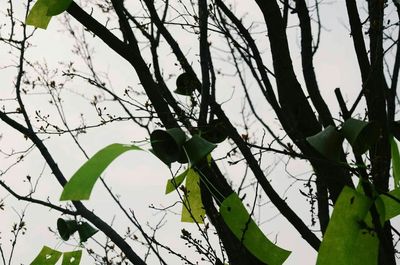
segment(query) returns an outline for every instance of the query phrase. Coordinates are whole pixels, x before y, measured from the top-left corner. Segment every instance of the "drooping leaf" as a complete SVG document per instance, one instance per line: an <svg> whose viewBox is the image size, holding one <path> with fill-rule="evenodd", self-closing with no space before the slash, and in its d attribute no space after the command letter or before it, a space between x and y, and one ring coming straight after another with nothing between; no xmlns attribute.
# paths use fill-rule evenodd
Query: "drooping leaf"
<svg viewBox="0 0 400 265"><path fill-rule="evenodd" d="M392 164L392 168L394 180L395 188L399 188L400 186L400 156L398 146L394 137L390 137L391 150Z"/></svg>
<svg viewBox="0 0 400 265"><path fill-rule="evenodd" d="M186 170L177 176L172 178L173 179L169 179L167 182L165 194L168 194L173 191L181 185L185 179L189 170L190 169L186 169Z"/></svg>
<svg viewBox="0 0 400 265"><path fill-rule="evenodd" d="M68 9L68 8L71 4L73 0L48 0L48 5L47 16L54 16L60 14Z"/></svg>
<svg viewBox="0 0 400 265"><path fill-rule="evenodd" d="M373 225L371 215L368 211L366 218L363 223L359 223L362 228L359 232L357 237L355 240L354 248L352 252L350 264L355 265L376 265L378 260L379 239L376 233L373 229Z"/></svg>
<svg viewBox="0 0 400 265"><path fill-rule="evenodd" d="M370 247L374 247L375 242L371 238L367 238L366 242L359 242L358 240L366 239L363 233L367 233L371 230L365 220L372 202L368 197L346 186L342 191L336 202L327 230L325 234L318 253L317 265L350 264L354 264L357 260L354 256L362 255L365 253L356 253L356 249L362 249ZM369 257L371 258L362 265L375 265L377 261L377 257ZM361 246L358 244L364 244Z"/></svg>
<svg viewBox="0 0 400 265"><path fill-rule="evenodd" d="M382 200L384 205L385 211L385 219L386 221L391 219L395 217L400 214L400 188L396 188L388 193L386 196L386 194L382 194L379 196Z"/></svg>
<svg viewBox="0 0 400 265"><path fill-rule="evenodd" d="M352 259L350 264L355 265L376 265L378 261L379 247L379 239L376 232L375 232L371 214L369 210L364 221L359 223L361 228L356 239L353 253L359 253L361 254L352 255ZM378 196L375 201L375 205L379 215L381 226L385 221L385 208L382 199Z"/></svg>
<svg viewBox="0 0 400 265"><path fill-rule="evenodd" d="M200 177L198 173L193 169L189 169L186 178L184 200L184 206L183 204L182 209L181 222L193 222L202 223L205 216L205 212L203 204L201 199L200 182Z"/></svg>
<svg viewBox="0 0 400 265"><path fill-rule="evenodd" d="M64 252L63 255L62 265L79 265L82 255L82 251L80 250L76 250L78 251Z"/></svg>
<svg viewBox="0 0 400 265"><path fill-rule="evenodd" d="M31 265L52 265L56 264L60 257L61 257L62 253L49 247L45 246L44 245L42 249L36 258L32 261Z"/></svg>
<svg viewBox="0 0 400 265"><path fill-rule="evenodd" d="M234 235L240 240L250 253L251 253L261 261L271 265L280 265L287 259L291 252L283 249L271 242L264 234L252 219L236 193L231 193L222 203L220 207L220 212L225 222Z"/></svg>
<svg viewBox="0 0 400 265"><path fill-rule="evenodd" d="M358 184L356 188L356 192L365 196L365 193L363 185L368 185L372 192L372 197L376 199L374 201L376 209L377 209L380 220L380 223L383 224L386 220L385 218L386 214L385 203L383 199L382 200L383 195L378 193L374 187L374 185L368 181L366 181L362 179L360 179ZM370 212L368 212L366 220L371 219ZM370 226L372 227L372 222Z"/></svg>
<svg viewBox="0 0 400 265"><path fill-rule="evenodd" d="M34 26L38 28L46 29L51 19L51 16L47 15L48 11L49 0L38 0L34 5L30 11L26 19L26 24Z"/></svg>
<svg viewBox="0 0 400 265"><path fill-rule="evenodd" d="M60 200L72 200L76 201L89 199L92 190L101 173L105 170L110 163L120 155L127 151L132 150L143 150L139 147L134 145L118 144L112 144L97 152L94 156L81 166L64 187Z"/></svg>

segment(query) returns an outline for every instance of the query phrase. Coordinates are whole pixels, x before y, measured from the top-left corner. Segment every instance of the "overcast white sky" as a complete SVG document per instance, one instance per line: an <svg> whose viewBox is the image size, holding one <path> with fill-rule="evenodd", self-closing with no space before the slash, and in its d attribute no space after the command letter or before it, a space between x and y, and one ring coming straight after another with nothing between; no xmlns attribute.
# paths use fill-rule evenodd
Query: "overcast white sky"
<svg viewBox="0 0 400 265"><path fill-rule="evenodd" d="M339 118L337 105L334 95L333 88L340 87L347 100L353 102L360 88L360 81L347 24L344 0L323 3L320 7L323 26L321 47L315 59L315 67L322 94L327 101L335 117ZM148 208L150 204L167 206L177 200L176 194L164 195L165 183L170 176L169 169L149 153L135 151L124 154L108 168L104 176L115 192L121 195L121 200L125 206L134 210L139 220L144 224L148 220L154 225L162 215ZM55 228L59 214L39 206L29 205L26 210L28 233L19 238L13 264L29 264L44 245L57 248L63 251L71 251L74 247L64 243L49 232L48 227ZM62 19L53 19L47 31L38 30L30 42L35 46L29 50L29 57L40 62L46 62L50 69L57 68L60 61L75 60L77 68L85 68L71 52L74 43L63 31ZM263 232L272 240L276 240L280 246L293 252L285 264L314 264L317 253L307 245L283 217L279 216L267 222L265 221L275 216L277 212L271 204L267 204L260 212ZM28 184L22 180L29 175L36 180L43 171L35 198L49 199L56 204L62 188L55 181L48 167L46 168L36 149L22 163L0 178L22 193L27 192ZM90 42L94 50L94 60L99 71L108 74L112 87L116 91L121 91L129 85L139 89L137 78L131 66L111 51L101 42L94 39ZM147 136L144 131L134 128L131 122L121 122L81 135L79 139L88 154L93 154L98 150L111 143L129 143L136 140L144 140ZM53 136L45 142L67 178L86 160L78 150L69 136ZM74 93L94 94L94 89L81 82L74 82L67 85L63 94L65 111L68 121L79 125L81 112L88 113L89 120L95 117L92 107ZM114 227L123 234L129 224L111 202L104 188L100 185L96 185L90 201L86 204L108 222L114 221ZM26 203L16 201L0 189L0 197L5 199L5 211L0 211L1 242L7 253L10 234L9 229ZM191 255L179 238L179 231L183 228L195 230L194 226L179 222L179 215L169 214L168 220L164 228L158 233L160 241L177 248ZM278 164L268 177L279 192L283 196L286 189L293 181L285 171L284 163L276 156L270 155L265 157L264 166ZM16 133L0 121L0 150L8 152L25 147L29 144L20 134ZM287 201L301 217L309 222L308 208L299 206L298 201L303 198L298 191L303 185L295 184L287 194ZM0 98L8 97L13 93L12 80L15 76L15 69L1 69L0 74L1 85ZM27 97L27 107L32 114L37 109L51 113L55 112L45 103L50 99L42 94ZM261 15L253 12L257 9L246 1L237 1L236 8L240 14L249 11L248 19L262 23ZM243 166L230 166L223 164L223 169L235 183L243 173ZM308 168L298 161L293 161L286 170L293 173L309 175ZM223 105L233 117L238 117L240 100L233 100ZM221 99L228 99L233 92L238 93L232 87L231 78L226 80L220 79L219 84L226 86L227 93L219 95ZM292 58L296 68L300 69L300 54L297 50L300 41L292 41L293 49ZM188 53L195 52L195 44L184 37L177 37L178 40ZM8 65L14 60L3 47L0 51L1 65ZM1 156L1 171L13 161ZM289 29L289 36L293 40L298 36L298 29ZM81 264L94 264L86 252ZM176 73L180 69L171 63L167 72ZM0 12L5 12L6 1L0 1ZM133 248L143 255L144 251L140 246L133 244ZM164 65L168 65L168 60L172 55L165 53ZM213 154L216 158L225 150L221 148ZM0 105L10 106L10 102L0 101ZM274 116L268 111L268 118L271 122ZM121 113L120 109L114 106L115 113ZM180 207L175 207L173 211L178 214ZM103 240L102 236L96 235L96 240ZM180 264L176 260L170 264ZM262 132L254 130L255 135ZM156 264L153 259L149 264ZM298 72L299 79L303 76ZM173 79L170 83L173 89Z"/></svg>

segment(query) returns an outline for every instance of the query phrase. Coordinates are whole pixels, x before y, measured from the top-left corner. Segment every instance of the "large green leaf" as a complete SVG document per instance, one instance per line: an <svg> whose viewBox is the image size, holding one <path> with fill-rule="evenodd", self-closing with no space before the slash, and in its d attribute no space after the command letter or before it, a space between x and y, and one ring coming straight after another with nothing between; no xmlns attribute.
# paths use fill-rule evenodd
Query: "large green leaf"
<svg viewBox="0 0 400 265"><path fill-rule="evenodd" d="M53 16L58 15L65 11L66 11L73 1L74 0L48 0L48 5L47 16Z"/></svg>
<svg viewBox="0 0 400 265"><path fill-rule="evenodd" d="M200 182L200 177L198 173L193 169L189 169L187 173L186 180L184 200L184 206L183 204L182 209L181 222L193 222L202 223L205 216L205 212L203 204L201 199Z"/></svg>
<svg viewBox="0 0 400 265"><path fill-rule="evenodd" d="M53 249L46 246L43 246L42 250L40 252L36 258L32 261L31 265L52 265L56 264L60 257L61 257L62 253L58 251Z"/></svg>
<svg viewBox="0 0 400 265"><path fill-rule="evenodd" d="M355 265L376 265L378 260L379 239L376 233L372 228L373 227L372 220L370 213L368 212L367 216L363 223L360 223L360 225L363 229L360 230L356 238L353 250L351 254L350 261L348 264Z"/></svg>
<svg viewBox="0 0 400 265"><path fill-rule="evenodd" d="M76 250L78 251L64 252L63 255L62 265L79 265L81 260L82 252L81 250Z"/></svg>
<svg viewBox="0 0 400 265"><path fill-rule="evenodd" d="M328 227L319 250L317 265L360 264L361 256L366 253L355 251L363 251L367 250L377 254L375 247L377 247L376 240L373 239L373 234L370 236L366 235L372 231L368 221L366 221L367 214L372 203L370 199L364 195L350 188L345 187L336 202ZM375 265L377 262L377 255L368 253L372 255L366 260L363 259L363 265Z"/></svg>
<svg viewBox="0 0 400 265"><path fill-rule="evenodd" d="M379 196L382 200L384 205L385 211L385 220L389 220L394 217L395 217L400 214L400 202L399 204L400 198L400 187L389 192L388 195L382 194Z"/></svg>
<svg viewBox="0 0 400 265"><path fill-rule="evenodd" d="M355 265L368 265L377 264L378 258L379 243L379 239L376 232L373 228L374 227L370 211L369 211L364 221L359 223L362 229L359 232L356 241L353 253L360 253L358 254L352 255L352 260L350 264ZM378 212L380 219L381 224L383 224L385 220L385 209L384 204L381 198L377 197L375 201L375 206Z"/></svg>
<svg viewBox="0 0 400 265"><path fill-rule="evenodd" d="M394 179L395 187L396 188L400 187L400 156L397 143L393 136L391 138L390 136L391 149L392 165L393 175Z"/></svg>
<svg viewBox="0 0 400 265"><path fill-rule="evenodd" d="M91 158L87 162L83 164L64 187L60 200L72 200L76 201L89 199L92 190L95 183L100 176L100 175L115 158L127 151L132 150L143 150L139 147L134 145L118 144L112 144L99 151Z"/></svg>
<svg viewBox="0 0 400 265"><path fill-rule="evenodd" d="M29 13L26 19L26 24L34 26L38 28L46 29L51 19L51 16L47 15L48 13L49 0L38 0L32 8Z"/></svg>
<svg viewBox="0 0 400 265"><path fill-rule="evenodd" d="M168 194L173 191L181 185L185 179L189 170L190 169L186 169L186 170L177 176L170 179L167 182L165 194Z"/></svg>
<svg viewBox="0 0 400 265"><path fill-rule="evenodd" d="M236 193L231 193L222 203L220 207L220 212L225 222L233 233L253 255L263 262L270 265L280 265L287 259L290 254L290 251L285 250L272 243L263 233L249 215L241 200Z"/></svg>

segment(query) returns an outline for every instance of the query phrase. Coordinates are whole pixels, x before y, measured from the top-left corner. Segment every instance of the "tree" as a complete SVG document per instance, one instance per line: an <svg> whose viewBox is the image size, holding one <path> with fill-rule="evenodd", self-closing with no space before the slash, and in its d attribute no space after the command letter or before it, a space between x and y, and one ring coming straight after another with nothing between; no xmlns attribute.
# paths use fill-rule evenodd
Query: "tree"
<svg viewBox="0 0 400 265"><path fill-rule="evenodd" d="M1 40L3 45L18 53L12 99L4 98L0 118L3 123L24 136L31 146L26 151L9 153L9 157L17 157L16 165L34 148L39 151L53 175L64 189L62 199L71 200L70 206L33 198L34 184L28 196L21 195L3 180L0 186L19 199L53 209L71 217L59 220L59 234L64 239L78 230L84 242L95 233L94 227L104 233L121 254L119 262L146 264L145 260L128 244L128 240L83 203L103 169L120 154L129 150L140 148L136 145L110 145L93 156L86 153L79 140L79 135L90 129L128 120L147 131L154 154L169 167L173 176L167 189L177 191L184 206L182 214L195 223L205 243L198 241L186 230L182 230L182 238L195 247L207 262L218 264L282 264L289 254L266 238L252 219L259 193L265 194L279 212L297 231L307 244L319 252L317 264L396 264L394 233L400 235L389 219L398 214L400 158L395 139L400 140L399 124L396 120L396 107L399 103L396 93L400 62L399 29L400 3L393 1L369 0L364 5L352 0L346 0L347 16L360 76L360 89L352 104L345 103L340 87L334 90L341 113L335 113L321 94L314 63L324 31L319 9L323 2L299 0L267 1L256 0L251 3L263 20L260 35L250 18L242 18L227 1L162 1L142 0L139 6L118 0L89 2L83 7L72 1L38 0L32 8L31 1L26 2L25 15L17 16L14 0L9 0L6 15L8 19ZM61 66L62 72L51 72L44 64L36 64L29 60L30 40L37 32L23 22L45 29L51 18L63 12L65 28L75 42L75 54L83 58L89 72L85 73L75 69L74 61ZM310 193L303 193L310 202L311 224L318 223L319 232L311 231L310 226L278 192L268 179L264 154L278 154L289 161L300 160L311 167L313 172L305 182ZM133 67L144 93L140 93L137 88L112 89L95 68L88 39L91 35ZM85 119L75 128L66 120L61 91L76 78L95 88L105 96L94 96L90 103L94 107L99 118L99 124L86 124ZM46 136L68 134L89 160L76 173L69 182L59 166L64 161L57 161L45 144ZM161 264L166 264L164 249L190 264L194 264L186 257L159 241L141 226L134 213L126 209L104 180L100 179L116 204L138 230L144 243ZM29 108L27 100L37 88L50 96L50 104L55 107L61 123L55 122L52 117ZM238 120L224 104L223 100L238 102L235 98L229 99L224 88L226 80L233 80L239 84L243 98L242 120ZM237 185L220 169L225 163L241 164L247 171ZM185 37L199 39L195 54L185 53ZM209 225L214 227L223 248L222 254L209 239ZM294 25L299 31L299 50L289 43L292 32L287 25ZM292 60L295 53L300 53L302 78L298 77ZM264 113L266 103L272 110L280 126L266 119ZM246 196L238 197L243 190L253 204L249 215L243 205ZM226 153L218 159L209 155L216 145ZM114 108L117 104L125 113L105 109L108 100ZM244 189L244 183L251 183L255 193ZM178 74L170 69L175 64L182 68ZM15 239L25 225L15 227ZM114 264L106 255L101 263ZM80 30L76 30L72 17L78 22ZM186 176L186 186L177 188ZM173 94L171 87L175 80L177 88ZM265 132L261 137L253 132ZM227 71L235 71L232 78ZM1 251L5 265L5 253ZM81 234L90 231L87 237Z"/></svg>

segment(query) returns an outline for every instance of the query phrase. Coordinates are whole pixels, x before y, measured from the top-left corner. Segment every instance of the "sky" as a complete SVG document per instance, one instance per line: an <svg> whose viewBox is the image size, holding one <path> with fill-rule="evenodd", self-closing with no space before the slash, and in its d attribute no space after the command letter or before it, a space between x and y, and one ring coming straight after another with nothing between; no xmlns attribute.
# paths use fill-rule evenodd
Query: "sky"
<svg viewBox="0 0 400 265"><path fill-rule="evenodd" d="M315 59L315 67L322 94L337 119L338 105L334 97L334 88L340 87L347 102L354 102L360 87L359 74L345 15L344 1L325 1L320 5L323 27L321 45ZM168 168L148 152L132 151L121 156L106 170L103 176L116 194L121 195L121 202L128 208L133 209L139 220L145 225L147 221L154 226L162 218L162 214L148 206L166 207L177 200L177 194L164 195L166 180L171 177ZM64 243L47 228L55 229L59 214L46 208L19 202L0 189L0 198L4 198L5 210L0 212L1 238L6 252L10 250L6 242L11 235L7 230L17 219L22 209L26 209L28 233L18 238L16 253L12 264L29 264L44 244L67 252L74 249L74 241ZM31 40L32 46L27 57L44 65L51 71L60 67L60 61L74 61L74 67L88 71L77 56L71 53L75 44L65 31L65 18L61 16L52 20L48 30L38 30ZM284 264L314 264L316 259L316 252L303 241L299 235L262 194L264 205L257 213L260 218L260 226L270 240L276 240L278 245L294 252ZM23 162L0 177L23 195L29 188L28 175L39 182L35 196L56 203L61 192L61 188L45 165L37 150L33 149ZM298 201L304 199L298 190L303 188L302 183L295 182L287 173L295 173L297 177L306 178L310 175L310 169L300 161L293 161L286 165L287 159L274 155L264 155L263 166L269 172L269 180L281 196L287 196L287 202L304 219L309 223L309 208L298 206ZM94 52L93 60L96 68L114 91L121 91L129 86L140 89L136 75L131 67L102 43L88 34L88 40ZM108 125L98 130L90 130L78 137L86 152L91 155L110 143L129 143L147 139L147 133L126 121ZM89 123L95 120L97 115L88 101L99 93L82 81L66 82L62 92L64 112L71 127L78 126L81 122L80 114L84 113ZM76 147L71 137L54 135L44 141L64 174L68 179L87 159ZM129 224L112 203L105 189L98 183L87 206L113 225L116 230L123 234ZM238 86L230 75L232 69L222 57L216 63L226 74L218 84L222 87L218 97L224 108L231 116L240 120L241 100ZM179 207L175 207L168 214L164 227L157 233L160 241L176 248L191 257L198 258L191 249L187 249L179 238L180 229L196 230L193 225L180 222ZM4 152L26 148L30 144L21 136L0 122L0 149ZM27 109L31 114L37 110L51 114L50 121L58 122L54 107L48 104L49 99L39 87L26 100ZM12 87L15 69L10 67L0 70L0 79L3 87L0 91L0 98L8 98L15 92ZM256 22L262 31L262 17L250 3L238 1L233 8L239 14L246 14L246 19ZM301 81L298 28L289 28L288 33L292 50L292 59ZM172 63L173 55L166 48L160 52L166 75L179 73L180 68ZM222 171L236 184L245 170L241 165L230 166L221 162ZM180 32L177 38L183 50L189 54L196 54L197 43ZM264 118L274 124L274 116L269 107L255 97L255 106L265 110ZM1 49L2 66L15 63L16 58L9 54L7 50ZM229 146L225 142L213 154L214 159L222 156ZM268 44L263 42L264 34L259 34L256 40L268 55ZM107 112L119 114L123 113L118 106L107 104ZM15 161L0 156L2 170ZM131 246L142 256L145 250L136 242ZM85 253L81 264L93 264L92 259ZM251 132L258 137L263 133L259 128L251 128ZM64 79L58 71L54 77L58 82ZM7 101L0 102L12 110L13 104ZM173 90L175 78L171 78L167 83ZM104 22L106 18L95 12L94 16ZM4 12L6 4L4 0L0 4L0 11ZM72 18L72 23L79 34L79 26ZM97 234L94 239L101 241L105 238ZM21 10L17 9L18 18L24 17ZM31 71L42 71L38 66ZM95 247L96 243L91 240L90 245ZM288 25L296 25L294 19ZM157 264L152 259L148 264ZM179 98L183 103L187 99ZM238 128L240 132L244 132L243 128Z"/></svg>

